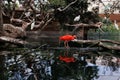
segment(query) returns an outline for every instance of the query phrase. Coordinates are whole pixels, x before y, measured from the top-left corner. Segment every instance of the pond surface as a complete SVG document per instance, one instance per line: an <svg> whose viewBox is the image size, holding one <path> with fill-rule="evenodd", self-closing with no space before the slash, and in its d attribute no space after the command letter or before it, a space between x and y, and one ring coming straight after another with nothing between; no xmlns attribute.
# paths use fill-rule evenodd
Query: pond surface
<svg viewBox="0 0 120 80"><path fill-rule="evenodd" d="M98 73L99 77L100 78L94 80L120 80L120 66L119 69L118 67L116 71L112 71L110 68L112 67L108 66L99 65L98 67L99 69Z"/></svg>
<svg viewBox="0 0 120 80"><path fill-rule="evenodd" d="M88 39L94 40L99 39L106 39L113 40L120 41L120 32L113 32L115 33L111 32L103 32L105 33L101 32L100 33L98 32L94 32L96 33L90 32L88 34Z"/></svg>

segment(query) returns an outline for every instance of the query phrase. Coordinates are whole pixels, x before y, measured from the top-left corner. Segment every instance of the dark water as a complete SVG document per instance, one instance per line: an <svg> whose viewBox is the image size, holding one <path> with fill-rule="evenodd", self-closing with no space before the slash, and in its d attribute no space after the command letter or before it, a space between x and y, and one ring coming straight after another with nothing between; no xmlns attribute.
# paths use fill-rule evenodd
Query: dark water
<svg viewBox="0 0 120 80"><path fill-rule="evenodd" d="M115 33L111 32L102 32L98 33L100 32L96 32L92 33L94 32L89 32L88 35L88 39L94 40L99 39L104 39L113 40L120 41L120 32L113 32Z"/></svg>
<svg viewBox="0 0 120 80"><path fill-rule="evenodd" d="M48 70L50 66L51 65L47 63L48 60L44 60L44 57L47 56L46 58L49 57L51 58L50 61L52 61L53 54L50 52L49 51L45 52L37 51L39 52L32 52L34 53L29 52L29 50L28 48L29 55L28 54L24 55L18 55L8 56L8 54L5 58L5 64L4 64L6 68L8 73L12 70L10 70L12 67L13 70L16 69L16 65L14 69L14 64L15 66L17 63L17 68L20 68L16 71L20 71L21 69L21 67L25 69L23 70L27 70L28 66L26 66L26 64L24 60L26 59L27 61L27 58L31 60L34 59L35 59L35 62L34 62L37 66L38 68L42 66L40 66L39 66L37 62L41 63L39 64L41 65L42 63L40 62L46 62L43 66L47 66ZM89 32L88 37L88 39L92 40L101 39L106 39L111 40L120 41L120 33L116 32L115 33L109 32L102 33L101 31L101 33L97 32ZM57 37L57 33L56 35L52 35L52 38L55 37L59 38ZM52 78L50 77L52 76L48 76L48 78ZM43 78L43 75L39 76L41 77L42 76ZM29 73L34 74L32 72ZM47 34L46 33L47 36L46 37L49 35ZM45 36L45 35L46 34L42 35ZM44 77L46 75L45 73ZM19 57L22 56L24 57ZM51 36L50 34L49 36ZM53 79L49 79L51 80Z"/></svg>

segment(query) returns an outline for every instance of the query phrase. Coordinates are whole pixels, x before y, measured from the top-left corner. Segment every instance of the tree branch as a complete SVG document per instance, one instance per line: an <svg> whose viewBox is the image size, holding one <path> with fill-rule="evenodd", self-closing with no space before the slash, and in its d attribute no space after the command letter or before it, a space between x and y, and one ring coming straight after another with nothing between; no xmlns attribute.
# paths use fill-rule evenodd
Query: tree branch
<svg viewBox="0 0 120 80"><path fill-rule="evenodd" d="M105 32L101 29L102 23L103 22L98 22L95 24L90 24L80 23L71 25L69 24L65 24L65 26L72 26L76 28L72 31L73 32L80 28L80 27L93 28L98 28L101 32Z"/></svg>
<svg viewBox="0 0 120 80"><path fill-rule="evenodd" d="M22 40L9 37L3 36L1 36L0 39L1 42L6 42L15 44L20 45L24 45L29 43L27 42Z"/></svg>
<svg viewBox="0 0 120 80"><path fill-rule="evenodd" d="M21 38L26 36L26 32L20 27L15 27L14 25L10 24L4 24L3 27L3 33L2 31L3 35L1 36L5 36L15 38L20 37L18 38L22 37Z"/></svg>
<svg viewBox="0 0 120 80"><path fill-rule="evenodd" d="M113 50L120 50L120 42L115 41L111 40L73 40L73 42L76 42L80 44L86 43L87 44L95 44L102 47ZM105 43L111 43L115 45L109 45ZM96 44L97 43L99 44Z"/></svg>
<svg viewBox="0 0 120 80"><path fill-rule="evenodd" d="M71 25L69 24L64 24L67 26L80 27L88 27L92 28L90 27L97 28L102 26L102 24L103 23L99 22L95 24L90 24L80 23Z"/></svg>
<svg viewBox="0 0 120 80"><path fill-rule="evenodd" d="M26 22L20 19L11 18L11 22L14 23L19 23L23 25L21 27L23 30L27 30L26 29L28 26L29 25L33 22L32 21L30 22Z"/></svg>
<svg viewBox="0 0 120 80"><path fill-rule="evenodd" d="M53 18L53 17L49 19L49 21L48 19L42 28L41 27L40 32L44 29Z"/></svg>
<svg viewBox="0 0 120 80"><path fill-rule="evenodd" d="M64 9L59 9L61 8L57 9L60 11L64 11L72 5L78 1L76 0L67 5Z"/></svg>

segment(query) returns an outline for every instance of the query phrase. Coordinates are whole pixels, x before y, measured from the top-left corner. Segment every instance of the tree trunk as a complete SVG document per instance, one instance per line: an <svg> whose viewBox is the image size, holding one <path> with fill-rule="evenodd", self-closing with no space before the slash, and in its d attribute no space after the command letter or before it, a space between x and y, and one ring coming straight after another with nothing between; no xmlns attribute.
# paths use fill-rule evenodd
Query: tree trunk
<svg viewBox="0 0 120 80"><path fill-rule="evenodd" d="M0 55L0 66L1 64L0 69L0 80L5 80L4 71L4 56ZM0 34L2 34L3 27L3 23L2 12L2 0L0 0Z"/></svg>
<svg viewBox="0 0 120 80"><path fill-rule="evenodd" d="M2 32L3 25L3 21L2 12L2 0L0 0L0 32Z"/></svg>

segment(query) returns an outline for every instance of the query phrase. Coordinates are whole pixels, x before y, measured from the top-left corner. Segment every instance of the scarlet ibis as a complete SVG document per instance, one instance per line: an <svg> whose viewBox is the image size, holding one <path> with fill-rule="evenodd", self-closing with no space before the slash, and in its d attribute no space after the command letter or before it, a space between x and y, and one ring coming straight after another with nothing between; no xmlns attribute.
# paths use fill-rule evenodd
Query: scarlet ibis
<svg viewBox="0 0 120 80"><path fill-rule="evenodd" d="M75 61L74 57L64 57L66 56L62 57L64 56L59 56L59 60L66 62L66 63L75 62Z"/></svg>
<svg viewBox="0 0 120 80"><path fill-rule="evenodd" d="M60 41L64 41L64 44L66 48L69 48L68 42L77 38L76 37L75 35L63 35L65 36L60 36L59 39Z"/></svg>

